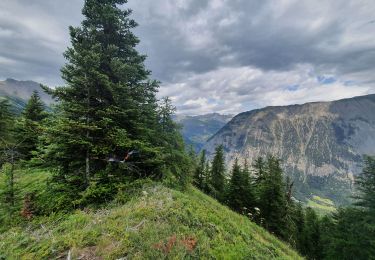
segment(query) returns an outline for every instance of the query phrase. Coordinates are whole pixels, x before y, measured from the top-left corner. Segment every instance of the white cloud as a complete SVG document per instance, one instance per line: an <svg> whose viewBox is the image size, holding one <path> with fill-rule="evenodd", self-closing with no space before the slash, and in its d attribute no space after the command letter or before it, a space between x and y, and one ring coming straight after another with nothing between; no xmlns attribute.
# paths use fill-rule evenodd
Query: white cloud
<svg viewBox="0 0 375 260"><path fill-rule="evenodd" d="M324 75L317 73L311 65L305 64L299 64L294 69L287 71L265 71L252 67L223 67L216 70L182 79L184 82L168 84L164 85L161 93L164 95L170 95L179 108L179 113L186 114L201 114L213 111L224 113L236 113L256 108L270 105L275 106L293 104L299 104L307 102L320 101L327 101L361 95L369 94L375 89L368 85L359 85L354 82L348 85L346 80L336 78L332 75ZM318 80L318 77L323 77L327 79L335 78L332 82L324 83Z"/></svg>
<svg viewBox="0 0 375 260"><path fill-rule="evenodd" d="M163 82L159 96L171 95L181 114L197 114L213 112L234 113L269 105L282 105L321 100L330 100L375 92L375 3L370 0L338 0L322 1L300 0L141 0L130 0L127 6L134 10L133 18L141 25L135 31L141 41L139 50L148 55L146 64L153 72L154 77ZM82 18L80 13L84 0L56 1L34 0L0 0L0 78L12 77L25 80L31 79L52 85L61 84L60 69L64 62L62 54L69 43L68 25L78 25ZM316 79L320 76L336 79L330 84L323 84Z"/></svg>

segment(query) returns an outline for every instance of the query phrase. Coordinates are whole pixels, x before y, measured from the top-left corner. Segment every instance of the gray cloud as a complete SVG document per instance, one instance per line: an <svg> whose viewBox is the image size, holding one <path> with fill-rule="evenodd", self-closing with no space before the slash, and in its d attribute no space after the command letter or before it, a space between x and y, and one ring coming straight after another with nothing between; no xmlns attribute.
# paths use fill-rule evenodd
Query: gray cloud
<svg viewBox="0 0 375 260"><path fill-rule="evenodd" d="M153 76L163 82L159 95L171 95L181 113L197 114L216 111L226 113L234 113L266 105L281 105L320 100L328 100L375 92L374 82L375 78L375 51L374 20L375 2L368 0L334 0L330 1L286 0L277 1L263 0L130 0L128 6L134 10L134 18L140 25L135 32L141 38L140 51L148 55L147 65L153 72ZM80 24L83 0L55 1L31 0L2 0L0 6L0 77L11 77L36 80L51 84L62 84L58 71L64 62L62 54L69 42L67 26ZM332 77L335 81L325 85L316 78L324 76Z"/></svg>

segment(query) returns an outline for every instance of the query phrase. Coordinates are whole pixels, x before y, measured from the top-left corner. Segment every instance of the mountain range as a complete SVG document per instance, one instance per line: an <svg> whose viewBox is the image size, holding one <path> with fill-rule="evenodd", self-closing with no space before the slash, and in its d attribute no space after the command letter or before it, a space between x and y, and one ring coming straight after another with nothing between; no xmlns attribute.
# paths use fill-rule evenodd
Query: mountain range
<svg viewBox="0 0 375 260"><path fill-rule="evenodd" d="M259 156L273 155L280 158L285 172L293 180L297 199L305 201L315 195L333 200L337 204L345 204L349 202L349 197L353 190L354 177L361 171L363 155L375 155L375 94L330 102L319 102L288 106L268 107L242 113L236 116L207 141L203 148L212 156L216 146L223 144L225 151L227 166L231 165L237 157L241 163L247 160L251 163Z"/></svg>
<svg viewBox="0 0 375 260"><path fill-rule="evenodd" d="M195 116L177 115L175 116L174 120L181 125L182 129L181 130L183 136L186 144L191 146L198 152L202 148L209 138L215 134L219 130L228 122L233 118L233 115L224 115L216 113L210 113L212 114L199 115Z"/></svg>
<svg viewBox="0 0 375 260"><path fill-rule="evenodd" d="M45 104L50 105L53 101L51 97L47 94L44 91L41 87L39 83L32 81L20 81L13 79L8 78L4 81L0 81L0 97L7 97L11 102L14 108L17 112L22 110L28 100L34 91L38 91L41 98Z"/></svg>
<svg viewBox="0 0 375 260"><path fill-rule="evenodd" d="M187 145L191 145L197 152L203 149L212 157L215 149L218 145L223 144L225 151L228 169L237 157L242 162L247 160L251 163L256 157L271 155L279 157L286 175L290 176L293 181L297 199L305 201L318 196L331 200L338 204L345 204L350 201L349 197L353 190L354 177L361 171L363 155L375 155L375 94L329 102L318 102L299 105L268 107L241 113L236 116L215 113L195 116L177 115L173 118L181 127L182 134ZM33 91L38 91L43 101L48 105L54 101L43 91L39 83L31 81L18 81L11 78L0 82L0 97L8 97L17 111L21 111Z"/></svg>

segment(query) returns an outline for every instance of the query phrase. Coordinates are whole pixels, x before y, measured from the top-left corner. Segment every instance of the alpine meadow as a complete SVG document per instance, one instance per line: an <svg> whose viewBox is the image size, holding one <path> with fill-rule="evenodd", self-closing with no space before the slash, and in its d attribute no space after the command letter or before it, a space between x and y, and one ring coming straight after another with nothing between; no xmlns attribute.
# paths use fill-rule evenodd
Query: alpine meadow
<svg viewBox="0 0 375 260"><path fill-rule="evenodd" d="M375 3L368 0L330 0L325 2L301 1L153 0L92 0L46 1L3 0L0 4L0 142L0 259L118 259L325 259L360 260L375 259L375 52L374 21Z"/></svg>

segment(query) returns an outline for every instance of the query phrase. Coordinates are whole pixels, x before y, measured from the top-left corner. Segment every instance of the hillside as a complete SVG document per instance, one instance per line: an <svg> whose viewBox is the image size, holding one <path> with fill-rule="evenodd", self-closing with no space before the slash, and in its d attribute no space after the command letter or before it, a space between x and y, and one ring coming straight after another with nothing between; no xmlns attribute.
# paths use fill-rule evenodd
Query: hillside
<svg viewBox="0 0 375 260"><path fill-rule="evenodd" d="M187 116L181 115L174 118L176 122L182 126L182 134L187 145L192 145L196 151L199 151L210 137L212 136L219 130L228 122L233 118L233 115L223 115L216 113L203 115L193 116Z"/></svg>
<svg viewBox="0 0 375 260"><path fill-rule="evenodd" d="M255 157L271 154L281 157L285 172L294 180L298 199L306 201L315 195L333 200L337 204L346 204L352 190L353 178L359 173L362 166L362 154L375 155L375 94L353 98L330 102L321 102L281 107L268 107L239 114L235 117L214 136L208 142L204 147L211 155L217 145L223 144L226 152L226 159L230 166L236 157L242 161L246 159L253 161Z"/></svg>
<svg viewBox="0 0 375 260"><path fill-rule="evenodd" d="M130 199L122 203L113 203L105 209L95 210L86 209L77 211L70 215L58 215L47 218L39 218L28 224L7 231L0 235L0 258L11 259L66 259L69 253L73 259L166 259L198 258L237 259L300 259L298 255L286 245L244 217L237 214L195 189L191 189L186 192L180 192L149 181L140 188L131 190ZM38 179L44 180L48 174L38 171L31 171L19 175L18 183L23 187L23 191L36 188L35 184Z"/></svg>

